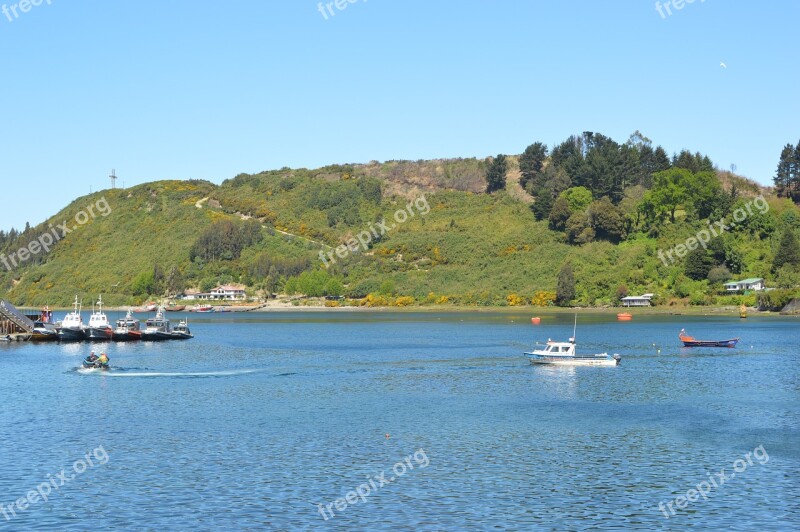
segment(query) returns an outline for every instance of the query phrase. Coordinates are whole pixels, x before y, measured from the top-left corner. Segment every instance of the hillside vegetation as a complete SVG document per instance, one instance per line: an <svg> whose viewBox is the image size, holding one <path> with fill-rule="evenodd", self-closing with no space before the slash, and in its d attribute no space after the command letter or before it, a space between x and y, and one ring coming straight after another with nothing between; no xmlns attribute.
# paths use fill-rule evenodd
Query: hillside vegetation
<svg viewBox="0 0 800 532"><path fill-rule="evenodd" d="M352 305L549 305L556 300L558 274L568 263L574 275L574 291L559 303L585 306L614 305L624 295L652 292L659 304L753 304L754 296L720 296L725 280L764 276L775 291L764 306L775 307L794 294L800 279L800 251L795 252L800 212L790 198L782 198L733 173L720 171L702 154L685 151L671 157L637 132L624 145L592 132L572 137L551 150L535 142L520 156L468 159L336 165L313 170L284 168L252 175L241 174L218 185L203 181L164 181L80 197L41 226L0 234L0 249L6 258L65 221L77 227L46 251L35 254L14 267L0 269L2 296L20 305L69 305L76 293L87 303L102 293L107 304L138 304L147 299L172 296L188 288L207 290L221 283L242 282L254 298L279 293L315 296L345 296ZM74 224L89 205L108 205L107 215L84 216L86 223ZM708 233L709 239L691 250L678 248Z"/></svg>

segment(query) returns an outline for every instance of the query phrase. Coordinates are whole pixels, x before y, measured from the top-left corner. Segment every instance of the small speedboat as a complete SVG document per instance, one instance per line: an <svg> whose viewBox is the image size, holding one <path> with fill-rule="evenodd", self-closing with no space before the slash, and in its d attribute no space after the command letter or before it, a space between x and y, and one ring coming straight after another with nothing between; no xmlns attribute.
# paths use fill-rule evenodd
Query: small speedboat
<svg viewBox="0 0 800 532"><path fill-rule="evenodd" d="M192 310L193 312L204 313L214 312L214 307L210 305L195 305Z"/></svg>
<svg viewBox="0 0 800 532"><path fill-rule="evenodd" d="M91 360L90 357L86 357L81 364L84 369L96 369L109 370L109 362L103 363L96 360Z"/></svg>
<svg viewBox="0 0 800 532"><path fill-rule="evenodd" d="M736 338L724 340L698 340L693 337L686 335L685 329L681 329L679 333L679 340L684 343L684 347L712 347L735 348L740 338Z"/></svg>

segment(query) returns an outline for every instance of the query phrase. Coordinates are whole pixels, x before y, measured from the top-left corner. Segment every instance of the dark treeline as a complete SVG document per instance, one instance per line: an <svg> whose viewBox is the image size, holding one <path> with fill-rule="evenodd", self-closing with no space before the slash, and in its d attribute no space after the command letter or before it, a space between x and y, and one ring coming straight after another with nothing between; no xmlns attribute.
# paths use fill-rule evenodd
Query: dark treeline
<svg viewBox="0 0 800 532"><path fill-rule="evenodd" d="M536 199L531 208L537 220L547 220L551 229L564 232L569 243L580 244L600 239L618 242L634 229L649 230L668 219L674 223L678 206L688 207L693 215L703 219L720 208L722 200L717 201L713 196L722 192L712 161L705 155L684 150L670 157L662 146L653 146L650 139L636 131L623 145L600 133L588 132L571 136L550 150L544 143L536 142L527 147L519 158L520 185ZM487 193L505 188L506 157L500 155L494 158L487 171ZM699 199L690 197L689 189L701 192Z"/></svg>
<svg viewBox="0 0 800 532"><path fill-rule="evenodd" d="M194 261L209 262L217 260L233 260L239 257L243 249L260 242L263 238L262 228L260 223L254 220L249 220L242 222L236 222L229 220L220 220L213 223L204 230L192 247L190 253L190 260Z"/></svg>

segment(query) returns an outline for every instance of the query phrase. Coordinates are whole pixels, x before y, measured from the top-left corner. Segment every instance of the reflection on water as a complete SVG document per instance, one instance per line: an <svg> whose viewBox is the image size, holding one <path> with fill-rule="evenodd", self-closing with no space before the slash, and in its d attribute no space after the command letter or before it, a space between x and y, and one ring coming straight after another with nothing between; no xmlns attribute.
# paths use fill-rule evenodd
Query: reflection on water
<svg viewBox="0 0 800 532"><path fill-rule="evenodd" d="M108 451L109 463L86 472L49 501L20 512L10 525L14 529L91 529L462 530L495 528L516 530L639 529L794 529L799 523L800 418L797 320L652 317L619 324L612 316L580 316L577 336L581 351L621 353L620 367L533 367L522 353L549 338L564 339L572 335L572 316L544 316L540 326L531 326L529 315L496 313L322 314L281 313L193 318L194 340L183 342L111 344L32 344L0 346L0 423L4 438L0 464L0 504L17 500L46 478L100 445ZM760 445L769 453L770 462L751 468L704 500L666 520L658 509L706 478L706 472L729 464ZM431 462L325 522L316 505L336 500L420 448ZM737 349L682 349L676 332L689 325L695 337L742 337ZM76 368L91 349L107 351L112 370L85 374Z"/></svg>

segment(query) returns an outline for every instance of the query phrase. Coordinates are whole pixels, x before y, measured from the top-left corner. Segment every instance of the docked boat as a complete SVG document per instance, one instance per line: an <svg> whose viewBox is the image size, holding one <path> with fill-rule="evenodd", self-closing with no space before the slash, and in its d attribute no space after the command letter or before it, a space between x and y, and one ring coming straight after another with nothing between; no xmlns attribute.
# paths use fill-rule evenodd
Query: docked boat
<svg viewBox="0 0 800 532"><path fill-rule="evenodd" d="M608 353L594 354L576 354L575 330L574 328L573 335L568 342L556 342L549 339L544 349L539 349L524 353L529 357L531 364L538 365L588 366L617 366L622 358L617 354L609 355ZM577 322L576 316L575 329Z"/></svg>
<svg viewBox="0 0 800 532"><path fill-rule="evenodd" d="M132 309L132 312L139 313L141 313L154 312L158 310L158 306L156 304L152 303L146 303L141 307L140 307Z"/></svg>
<svg viewBox="0 0 800 532"><path fill-rule="evenodd" d="M38 318L33 321L34 325L31 335L31 341L58 341L58 333L56 325L52 321L52 311L50 311L48 307L45 306Z"/></svg>
<svg viewBox="0 0 800 532"><path fill-rule="evenodd" d="M186 305L173 305L166 307L165 311L170 312L178 312L183 311L186 309Z"/></svg>
<svg viewBox="0 0 800 532"><path fill-rule="evenodd" d="M73 304L74 308L72 312L68 313L57 327L58 340L64 342L81 341L85 339L84 331L85 327L81 316L77 294Z"/></svg>
<svg viewBox="0 0 800 532"><path fill-rule="evenodd" d="M172 329L172 339L189 339L194 338L189 328L186 320L182 320Z"/></svg>
<svg viewBox="0 0 800 532"><path fill-rule="evenodd" d="M86 339L93 341L108 341L112 339L113 329L106 315L103 311L102 295L100 295L97 303L98 309L95 313L94 309L89 320L88 325L85 330Z"/></svg>
<svg viewBox="0 0 800 532"><path fill-rule="evenodd" d="M139 320L133 317L132 310L129 309L125 317L116 321L112 336L113 341L131 341L140 340L142 335Z"/></svg>
<svg viewBox="0 0 800 532"><path fill-rule="evenodd" d="M141 335L141 340L154 341L168 340L173 338L171 325L169 319L164 318L164 307L159 308L155 317L147 319L145 324L145 328Z"/></svg>
<svg viewBox="0 0 800 532"><path fill-rule="evenodd" d="M194 306L191 310L193 312L203 313L214 312L214 307L210 305L199 305L199 304Z"/></svg>
<svg viewBox="0 0 800 532"><path fill-rule="evenodd" d="M681 329L679 333L679 340L684 343L684 347L712 347L735 348L740 338L736 338L724 340L698 340L686 334L685 329Z"/></svg>

